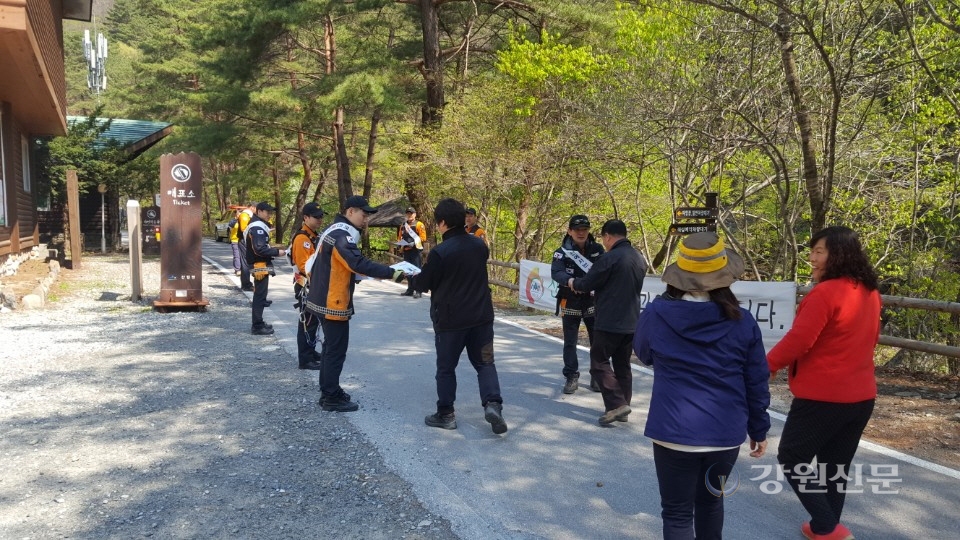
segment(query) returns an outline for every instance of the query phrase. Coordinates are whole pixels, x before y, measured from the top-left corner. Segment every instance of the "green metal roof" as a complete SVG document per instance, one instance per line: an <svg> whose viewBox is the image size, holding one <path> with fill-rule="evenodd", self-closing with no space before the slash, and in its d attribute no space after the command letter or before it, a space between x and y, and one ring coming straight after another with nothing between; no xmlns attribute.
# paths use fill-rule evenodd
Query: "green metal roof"
<svg viewBox="0 0 960 540"><path fill-rule="evenodd" d="M143 152L171 133L173 124L168 123L139 120L121 119L97 118L98 126L110 122L109 128L99 136L96 142L94 142L94 147L102 148L111 140L118 142L131 154L131 158L136 156ZM85 122L88 117L78 116L67 116L68 126L78 122Z"/></svg>

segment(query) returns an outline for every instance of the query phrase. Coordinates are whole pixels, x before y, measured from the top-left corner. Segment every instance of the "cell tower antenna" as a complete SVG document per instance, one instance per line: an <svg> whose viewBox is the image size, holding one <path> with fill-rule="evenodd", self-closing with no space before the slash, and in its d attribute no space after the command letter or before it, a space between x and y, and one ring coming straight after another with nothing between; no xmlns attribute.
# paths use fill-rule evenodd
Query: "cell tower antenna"
<svg viewBox="0 0 960 540"><path fill-rule="evenodd" d="M101 92L106 90L107 86L107 77L105 69L105 63L108 56L108 47L107 40L102 33L96 32L96 22L94 18L94 31L96 34L95 41L91 40L91 34L90 30L84 30L83 45L83 50L88 72L87 81L88 88L96 94L98 103Z"/></svg>

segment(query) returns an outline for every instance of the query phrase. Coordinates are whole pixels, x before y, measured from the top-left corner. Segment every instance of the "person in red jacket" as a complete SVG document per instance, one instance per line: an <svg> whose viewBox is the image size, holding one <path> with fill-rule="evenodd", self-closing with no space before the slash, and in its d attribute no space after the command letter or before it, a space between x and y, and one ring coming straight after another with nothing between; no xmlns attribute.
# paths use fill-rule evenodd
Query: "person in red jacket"
<svg viewBox="0 0 960 540"><path fill-rule="evenodd" d="M794 396L780 440L778 458L786 477L811 519L800 527L807 539L847 540L854 537L840 521L844 503L847 471L857 449L862 433L872 414L877 389L874 373L874 351L879 337L881 304L877 277L854 231L846 227L834 226L821 230L811 238L809 260L815 285L799 306L792 329L766 356L772 377L786 367L791 391ZM809 475L819 472L812 480Z"/></svg>

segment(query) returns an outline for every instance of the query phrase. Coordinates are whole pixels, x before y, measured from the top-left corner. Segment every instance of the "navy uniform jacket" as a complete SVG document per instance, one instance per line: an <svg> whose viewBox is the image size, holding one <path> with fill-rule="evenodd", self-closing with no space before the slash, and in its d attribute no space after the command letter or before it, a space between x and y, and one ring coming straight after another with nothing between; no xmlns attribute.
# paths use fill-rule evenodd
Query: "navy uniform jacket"
<svg viewBox="0 0 960 540"><path fill-rule="evenodd" d="M269 225L254 214L244 232L244 240L247 248L246 252L248 264L252 265L257 262L262 262L271 263L273 258L279 256L279 249L269 245Z"/></svg>
<svg viewBox="0 0 960 540"><path fill-rule="evenodd" d="M567 255L564 250L578 252L572 238L568 234L564 237L561 247L554 251L551 267L551 276L559 285L557 296L557 314L591 317L594 317L594 300L589 291L578 293L573 292L567 285L569 278L575 278L584 276L586 272ZM582 255L592 263L595 263L604 252L602 245L595 241L593 235L588 235Z"/></svg>

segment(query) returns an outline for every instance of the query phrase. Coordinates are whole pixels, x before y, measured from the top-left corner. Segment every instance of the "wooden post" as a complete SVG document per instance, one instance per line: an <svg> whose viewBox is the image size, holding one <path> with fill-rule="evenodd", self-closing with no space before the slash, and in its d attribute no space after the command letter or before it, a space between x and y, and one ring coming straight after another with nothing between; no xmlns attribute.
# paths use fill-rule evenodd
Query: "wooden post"
<svg viewBox="0 0 960 540"><path fill-rule="evenodd" d="M71 258L71 269L76 270L80 269L82 264L82 247L79 214L79 190L77 172L73 169L68 169L67 174L68 216L69 220L69 226L68 224Z"/></svg>
<svg viewBox="0 0 960 540"><path fill-rule="evenodd" d="M128 200L127 205L127 215L128 247L130 267L131 285L131 300L135 302L140 300L143 294L142 261L142 240L140 210L139 202L135 200Z"/></svg>

